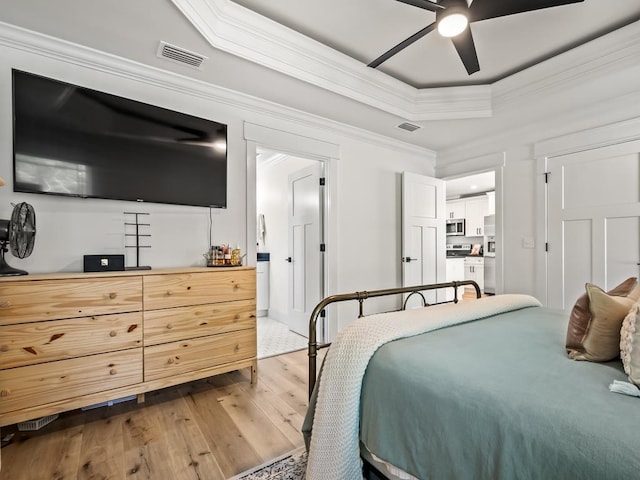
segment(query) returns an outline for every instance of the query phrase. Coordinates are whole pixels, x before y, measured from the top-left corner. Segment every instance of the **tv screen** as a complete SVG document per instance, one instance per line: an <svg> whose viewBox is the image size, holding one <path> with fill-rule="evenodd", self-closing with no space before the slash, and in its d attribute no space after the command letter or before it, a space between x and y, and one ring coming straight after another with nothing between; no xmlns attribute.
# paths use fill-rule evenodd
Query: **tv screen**
<svg viewBox="0 0 640 480"><path fill-rule="evenodd" d="M14 191L85 197L226 208L227 166L227 128L224 124L20 71L13 70L14 148Z"/></svg>

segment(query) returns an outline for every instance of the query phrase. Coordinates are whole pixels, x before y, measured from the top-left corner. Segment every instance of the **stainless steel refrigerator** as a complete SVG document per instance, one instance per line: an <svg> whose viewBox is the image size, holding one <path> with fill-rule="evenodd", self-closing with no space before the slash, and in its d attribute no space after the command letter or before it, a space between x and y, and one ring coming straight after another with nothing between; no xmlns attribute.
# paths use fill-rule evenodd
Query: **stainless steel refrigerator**
<svg viewBox="0 0 640 480"><path fill-rule="evenodd" d="M484 293L491 294L495 294L496 275L495 258L495 215L492 215L484 217L484 261Z"/></svg>

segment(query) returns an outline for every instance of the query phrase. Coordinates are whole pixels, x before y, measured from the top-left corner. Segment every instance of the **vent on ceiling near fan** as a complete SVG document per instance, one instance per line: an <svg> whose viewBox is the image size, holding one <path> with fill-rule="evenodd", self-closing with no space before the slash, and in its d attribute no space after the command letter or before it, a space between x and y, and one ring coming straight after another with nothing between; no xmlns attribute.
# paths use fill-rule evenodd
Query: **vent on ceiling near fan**
<svg viewBox="0 0 640 480"><path fill-rule="evenodd" d="M413 132L421 128L420 126L411 123L405 122L404 123L397 125L397 128L405 130L409 132Z"/></svg>
<svg viewBox="0 0 640 480"><path fill-rule="evenodd" d="M158 48L157 57L165 58L177 62L188 65L195 68L201 69L203 62L208 58L202 55L192 52L163 41L161 41Z"/></svg>

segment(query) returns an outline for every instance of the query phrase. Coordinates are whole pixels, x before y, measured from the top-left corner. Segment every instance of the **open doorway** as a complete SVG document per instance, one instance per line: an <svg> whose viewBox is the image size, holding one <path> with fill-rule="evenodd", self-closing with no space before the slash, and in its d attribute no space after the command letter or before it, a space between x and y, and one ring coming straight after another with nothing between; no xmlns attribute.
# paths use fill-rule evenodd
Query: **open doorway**
<svg viewBox="0 0 640 480"><path fill-rule="evenodd" d="M492 295L496 293L496 253L496 239L497 235L495 199L496 181L496 172L492 170L487 172L446 180L446 220L447 224L446 245L446 281L473 280L478 284L482 293ZM465 291L461 289L458 293L459 299L464 296ZM470 287L468 293L473 293Z"/></svg>
<svg viewBox="0 0 640 480"><path fill-rule="evenodd" d="M324 205L323 172L325 162L258 147L256 158L256 223L258 262L257 266L258 286L258 357L262 358L305 348L307 344L308 324L311 311L324 296L324 257L321 246L324 242Z"/></svg>

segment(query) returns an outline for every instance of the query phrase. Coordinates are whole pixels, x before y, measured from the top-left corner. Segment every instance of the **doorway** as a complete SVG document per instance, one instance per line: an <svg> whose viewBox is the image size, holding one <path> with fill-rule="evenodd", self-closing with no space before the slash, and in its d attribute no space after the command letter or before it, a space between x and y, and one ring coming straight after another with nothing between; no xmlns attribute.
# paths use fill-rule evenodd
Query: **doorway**
<svg viewBox="0 0 640 480"><path fill-rule="evenodd" d="M447 255L446 268L446 281L473 280L478 284L482 293L492 295L498 292L498 270L497 265L500 254L500 229L496 227L496 185L496 170L489 171L446 180L446 216L448 224L446 240ZM466 291L462 288L457 292L460 299L465 292L475 293L471 286Z"/></svg>
<svg viewBox="0 0 640 480"><path fill-rule="evenodd" d="M256 224L258 258L268 258L268 265L258 261L258 357L262 358L301 349L307 346L309 314L325 294L324 257L319 245L324 242L324 193L320 180L323 176L324 162L261 147L256 147Z"/></svg>

